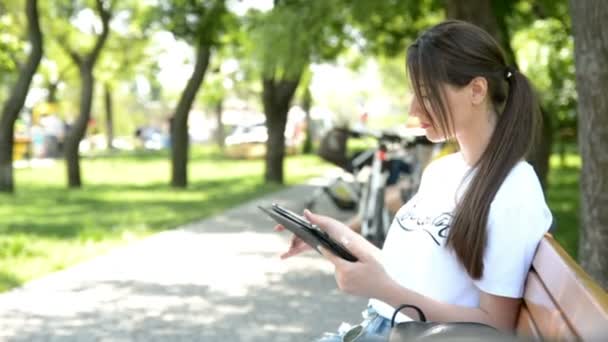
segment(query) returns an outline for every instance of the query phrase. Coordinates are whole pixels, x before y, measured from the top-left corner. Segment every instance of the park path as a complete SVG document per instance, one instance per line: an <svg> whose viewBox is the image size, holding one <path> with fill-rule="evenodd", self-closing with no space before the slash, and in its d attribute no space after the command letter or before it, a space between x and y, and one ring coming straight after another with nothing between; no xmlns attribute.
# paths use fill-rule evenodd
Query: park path
<svg viewBox="0 0 608 342"><path fill-rule="evenodd" d="M298 211L317 185L309 184L295 186L241 205L216 216L157 234L70 268L31 282L22 287L0 295L0 340L5 341L310 341L323 332L335 330L342 321L359 322L366 300L340 293L336 288L332 265L313 252L284 261L277 256L288 247L288 234L278 234L272 231L273 223L256 208L275 201ZM327 200L321 202L318 211L345 219L344 213L338 213Z"/></svg>

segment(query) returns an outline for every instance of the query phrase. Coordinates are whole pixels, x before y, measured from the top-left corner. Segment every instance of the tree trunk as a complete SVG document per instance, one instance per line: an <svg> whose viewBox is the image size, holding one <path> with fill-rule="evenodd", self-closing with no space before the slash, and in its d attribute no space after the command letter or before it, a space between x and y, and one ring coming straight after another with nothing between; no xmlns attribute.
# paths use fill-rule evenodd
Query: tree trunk
<svg viewBox="0 0 608 342"><path fill-rule="evenodd" d="M210 47L203 45L197 47L195 66L191 77L188 81L179 101L172 120L171 133L172 175L171 184L174 187L179 187L183 188L187 186L187 165L189 144L188 125L188 116L193 102L203 80L210 58Z"/></svg>
<svg viewBox="0 0 608 342"><path fill-rule="evenodd" d="M309 89L306 89L303 99L302 104L305 115L306 128L304 145L303 148L303 153L308 154L312 153L312 127L311 112L310 114L311 109L312 99L311 94Z"/></svg>
<svg viewBox="0 0 608 342"><path fill-rule="evenodd" d="M268 134L268 138L266 142L266 150L265 181L283 184L283 163L285 152L285 128L287 120L287 115L291 101L299 82L300 76L297 76L295 80L278 80L263 78L263 102L266 119L266 125Z"/></svg>
<svg viewBox="0 0 608 342"><path fill-rule="evenodd" d="M94 89L93 65L91 61L85 60L80 66L81 93L80 98L79 115L68 133L65 143L65 154L67 170L68 183L68 187L73 188L78 188L82 186L79 159L79 144L85 135L88 123L90 119L90 113Z"/></svg>
<svg viewBox="0 0 608 342"><path fill-rule="evenodd" d="M68 188L78 188L82 186L79 161L79 145L86 132L87 127L90 117L90 113L94 89L94 83L93 68L104 45L109 34L109 23L111 16L111 12L103 7L103 0L96 0L96 7L102 22L102 32L98 37L92 50L88 55L82 56L77 53L69 47L68 43L64 41L59 42L61 46L79 68L81 83L80 104L79 108L80 112L78 117L67 134L65 142L65 153L68 182Z"/></svg>
<svg viewBox="0 0 608 342"><path fill-rule="evenodd" d="M217 102L215 110L217 127L216 133L216 137L217 143L220 149L223 150L225 146L225 137L224 126L222 122L223 106L223 99L221 99Z"/></svg>
<svg viewBox="0 0 608 342"><path fill-rule="evenodd" d="M470 0L466 1L458 0L446 0L446 18L466 21L474 24L484 29L494 37L503 48L510 44L509 37L504 37L496 15L492 6L492 0Z"/></svg>
<svg viewBox="0 0 608 342"><path fill-rule="evenodd" d="M107 82L104 85L104 100L106 115L106 124L107 146L108 151L114 149L112 142L114 137L113 128L113 104L112 91L110 86Z"/></svg>
<svg viewBox="0 0 608 342"><path fill-rule="evenodd" d="M528 160L533 167L540 181L543 191L545 191L548 187L548 175L550 167L549 163L553 145L553 135L554 131L552 127L552 117L545 109L541 107L542 119L542 125L540 131L538 132L540 135L537 139L529 156L528 155Z"/></svg>
<svg viewBox="0 0 608 342"><path fill-rule="evenodd" d="M605 66L608 56L608 32L605 27L605 20L608 16L608 8L603 0L592 0L580 1L570 0L570 7L572 18L575 49L576 83L578 95L578 130L579 146L582 159L581 182L581 221L579 247L579 260L582 265L604 288L608 288L608 209L608 148L608 96L608 70Z"/></svg>
<svg viewBox="0 0 608 342"><path fill-rule="evenodd" d="M517 62L510 41L510 37L504 17L504 13L498 13L495 8L492 0L471 0L467 1L453 0L446 1L446 16L451 19L456 19L466 21L474 24L482 28L492 35L501 46L506 55L507 63L517 67ZM547 186L547 177L549 169L549 160L553 143L553 136L551 126L551 115L541 108L543 116L543 125L539 132L540 136L533 147L532 152L528 158L534 169L543 187L544 191Z"/></svg>
<svg viewBox="0 0 608 342"><path fill-rule="evenodd" d="M36 0L27 0L25 8L28 24L28 33L31 46L31 51L26 62L19 75L17 81L12 88L9 98L5 103L2 110L2 116L0 119L0 192L14 192L13 166L14 124L24 104L30 85L32 79L37 69L43 54L43 42L39 24L39 18Z"/></svg>

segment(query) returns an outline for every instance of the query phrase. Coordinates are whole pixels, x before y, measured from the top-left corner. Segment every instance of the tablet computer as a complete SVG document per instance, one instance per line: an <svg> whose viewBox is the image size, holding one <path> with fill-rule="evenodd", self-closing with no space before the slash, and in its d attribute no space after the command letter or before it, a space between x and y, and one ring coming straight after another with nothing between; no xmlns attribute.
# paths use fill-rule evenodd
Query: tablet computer
<svg viewBox="0 0 608 342"><path fill-rule="evenodd" d="M278 223L282 225L309 245L319 252L319 246L322 246L341 258L355 263L358 259L341 244L334 240L325 232L317 228L301 216L277 204L272 204L271 208L258 207Z"/></svg>

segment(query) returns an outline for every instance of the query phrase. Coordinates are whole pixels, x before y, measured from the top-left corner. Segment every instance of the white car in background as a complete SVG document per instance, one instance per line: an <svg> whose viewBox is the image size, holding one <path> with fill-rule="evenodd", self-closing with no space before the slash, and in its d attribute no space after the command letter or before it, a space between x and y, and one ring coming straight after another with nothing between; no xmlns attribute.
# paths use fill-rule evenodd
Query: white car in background
<svg viewBox="0 0 608 342"><path fill-rule="evenodd" d="M258 158L264 156L266 148L265 144L268 139L268 135L266 126L264 122L260 122L252 124L236 126L233 132L225 138L226 151L227 155L238 158ZM291 154L296 153L297 147L302 143L301 132L298 135L293 125L288 124L285 130L285 135L286 153Z"/></svg>
<svg viewBox="0 0 608 342"><path fill-rule="evenodd" d="M264 122L256 123L257 124L236 126L233 132L225 138L225 142L226 146L251 143L265 143L268 138L267 129Z"/></svg>

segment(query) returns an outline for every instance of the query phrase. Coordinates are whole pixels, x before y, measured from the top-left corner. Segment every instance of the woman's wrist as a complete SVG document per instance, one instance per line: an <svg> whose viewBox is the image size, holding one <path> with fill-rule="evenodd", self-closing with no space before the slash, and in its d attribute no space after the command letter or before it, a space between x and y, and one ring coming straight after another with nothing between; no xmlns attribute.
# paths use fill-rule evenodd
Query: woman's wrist
<svg viewBox="0 0 608 342"><path fill-rule="evenodd" d="M391 301L394 301L394 298L400 294L404 288L399 285L394 279L387 275L385 279L378 283L376 294L373 298L377 299L390 305L392 305Z"/></svg>

